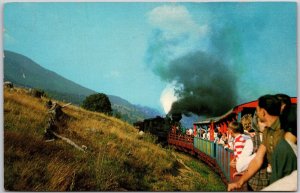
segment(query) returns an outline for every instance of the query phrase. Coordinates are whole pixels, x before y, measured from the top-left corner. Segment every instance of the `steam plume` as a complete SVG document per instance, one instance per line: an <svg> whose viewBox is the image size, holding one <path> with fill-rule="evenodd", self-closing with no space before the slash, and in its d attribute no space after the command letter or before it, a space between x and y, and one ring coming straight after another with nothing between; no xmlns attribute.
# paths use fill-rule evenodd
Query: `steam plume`
<svg viewBox="0 0 300 193"><path fill-rule="evenodd" d="M169 84L169 86L168 84L164 90L163 90L161 94L160 101L162 105L165 112L166 113L168 113L171 109L173 102L175 102L177 99L176 95L175 97L174 89L175 85L173 84Z"/></svg>
<svg viewBox="0 0 300 193"><path fill-rule="evenodd" d="M164 81L175 88L175 95L177 100L173 103L169 114L182 113L186 115L193 113L199 115L216 116L224 113L234 106L237 98L236 90L235 77L225 64L221 62L216 58L203 51L208 49L208 38L209 29L207 24L200 25L195 22L185 7L181 6L162 6L154 9L149 14L149 21L155 28L150 39L146 57L147 63L158 76ZM165 107L170 100L162 100L163 96L167 96L164 90L161 100ZM170 90L170 87L165 89Z"/></svg>

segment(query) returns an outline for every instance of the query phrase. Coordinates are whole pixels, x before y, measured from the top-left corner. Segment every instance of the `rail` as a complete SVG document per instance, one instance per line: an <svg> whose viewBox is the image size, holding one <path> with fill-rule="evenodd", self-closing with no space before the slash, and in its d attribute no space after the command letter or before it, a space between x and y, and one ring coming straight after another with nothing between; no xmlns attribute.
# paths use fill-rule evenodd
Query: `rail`
<svg viewBox="0 0 300 193"><path fill-rule="evenodd" d="M234 158L234 154L232 150L226 149L221 145L216 144L212 141L191 136L184 135L173 133L169 133L168 138L168 144L176 146L177 149L185 151L197 156L200 159L205 162L216 170L220 175L222 179L225 184L237 180L232 177L236 169L230 167L230 161Z"/></svg>
<svg viewBox="0 0 300 193"><path fill-rule="evenodd" d="M236 170L231 167L230 166L230 162L233 158L234 160L234 153L232 150L228 149L223 149L225 148L221 145L216 145L216 152L217 150L216 156L216 160L218 165L225 176L228 182L232 182L234 180L233 178L233 174L235 171Z"/></svg>
<svg viewBox="0 0 300 193"><path fill-rule="evenodd" d="M183 135L174 133L169 133L168 138L168 142L171 146L172 145L178 146L182 148L182 150L193 151L194 147L193 143L194 141L194 137L192 136Z"/></svg>

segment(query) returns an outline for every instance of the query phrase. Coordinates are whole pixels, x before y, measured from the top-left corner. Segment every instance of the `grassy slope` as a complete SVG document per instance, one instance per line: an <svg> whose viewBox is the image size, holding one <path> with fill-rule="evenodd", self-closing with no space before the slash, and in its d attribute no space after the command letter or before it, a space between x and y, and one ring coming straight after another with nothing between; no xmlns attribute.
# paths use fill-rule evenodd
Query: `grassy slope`
<svg viewBox="0 0 300 193"><path fill-rule="evenodd" d="M225 187L218 176L202 163L188 156L174 152L172 149L164 149L153 143L154 137L148 134L141 137L137 135L137 130L130 125L119 120L99 113L90 112L71 105L62 109L69 117L60 127L59 132L62 136L67 137L79 145L87 145L87 152L83 153L61 140L46 142L43 139L44 130L47 124L48 116L45 105L46 99L40 99L29 96L23 90L15 91L4 90L4 185L6 190L15 191L122 191L126 190L133 191L137 190L142 191L224 191Z"/></svg>

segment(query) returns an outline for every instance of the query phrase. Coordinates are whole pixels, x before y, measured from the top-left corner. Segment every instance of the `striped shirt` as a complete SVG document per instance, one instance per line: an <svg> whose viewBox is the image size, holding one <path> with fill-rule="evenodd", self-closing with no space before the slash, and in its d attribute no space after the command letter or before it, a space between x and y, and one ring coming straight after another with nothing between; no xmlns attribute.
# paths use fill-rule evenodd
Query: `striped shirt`
<svg viewBox="0 0 300 193"><path fill-rule="evenodd" d="M244 136L240 134L240 136L239 134L236 138L235 136L234 145L234 155L236 159L238 159L240 154L241 154L245 145L246 140Z"/></svg>

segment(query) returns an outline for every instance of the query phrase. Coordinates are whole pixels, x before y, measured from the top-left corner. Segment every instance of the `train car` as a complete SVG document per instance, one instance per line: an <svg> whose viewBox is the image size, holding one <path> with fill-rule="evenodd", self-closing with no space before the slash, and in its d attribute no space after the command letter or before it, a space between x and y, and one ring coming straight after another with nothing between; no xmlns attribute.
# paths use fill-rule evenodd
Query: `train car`
<svg viewBox="0 0 300 193"><path fill-rule="evenodd" d="M217 172L220 174L222 181L226 184L234 180L233 175L235 171L230 165L230 161L234 158L234 154L232 150L224 147L214 142L215 135L215 131L223 133L227 133L230 138L227 129L228 125L231 121L236 120L242 122L244 129L250 126L254 113L258 104L258 100L238 105L220 117L216 117L210 118L197 122L193 123L194 129L194 136L183 136L175 132L174 129L171 129L168 135L168 144L174 146L178 149L195 155L210 166ZM297 105L297 97L291 97L292 107ZM204 131L207 135L209 132L209 137L203 138Z"/></svg>
<svg viewBox="0 0 300 193"><path fill-rule="evenodd" d="M235 120L241 121L244 117L249 119L251 124L252 117L255 111L257 105L257 101L252 101L247 103L239 105L235 107L223 115L218 117L210 118L202 121L196 122L194 124L194 134L197 133L194 139L194 150L200 159L201 159L214 168L221 176L223 182L227 184L228 182L233 181L233 174L235 170L229 166L230 162L234 157L234 154L232 150L228 148L224 148L223 145L220 145L214 142L217 132L226 133L229 139L231 138L230 134L229 134L227 129L229 123ZM206 138L200 135L195 131L199 131L199 127L201 131L204 127L205 133L210 138Z"/></svg>
<svg viewBox="0 0 300 193"><path fill-rule="evenodd" d="M234 120L240 121L245 117L252 117L255 111L258 102L256 101L252 101L247 103L246 103L236 106L223 115L219 117L210 118L208 119L197 122L194 123L194 134L200 129L204 128L206 130L206 134L209 130L210 135L209 136L211 137L208 139L213 141L215 137L214 132L218 129L221 133L225 133L227 132L227 128L229 123Z"/></svg>

